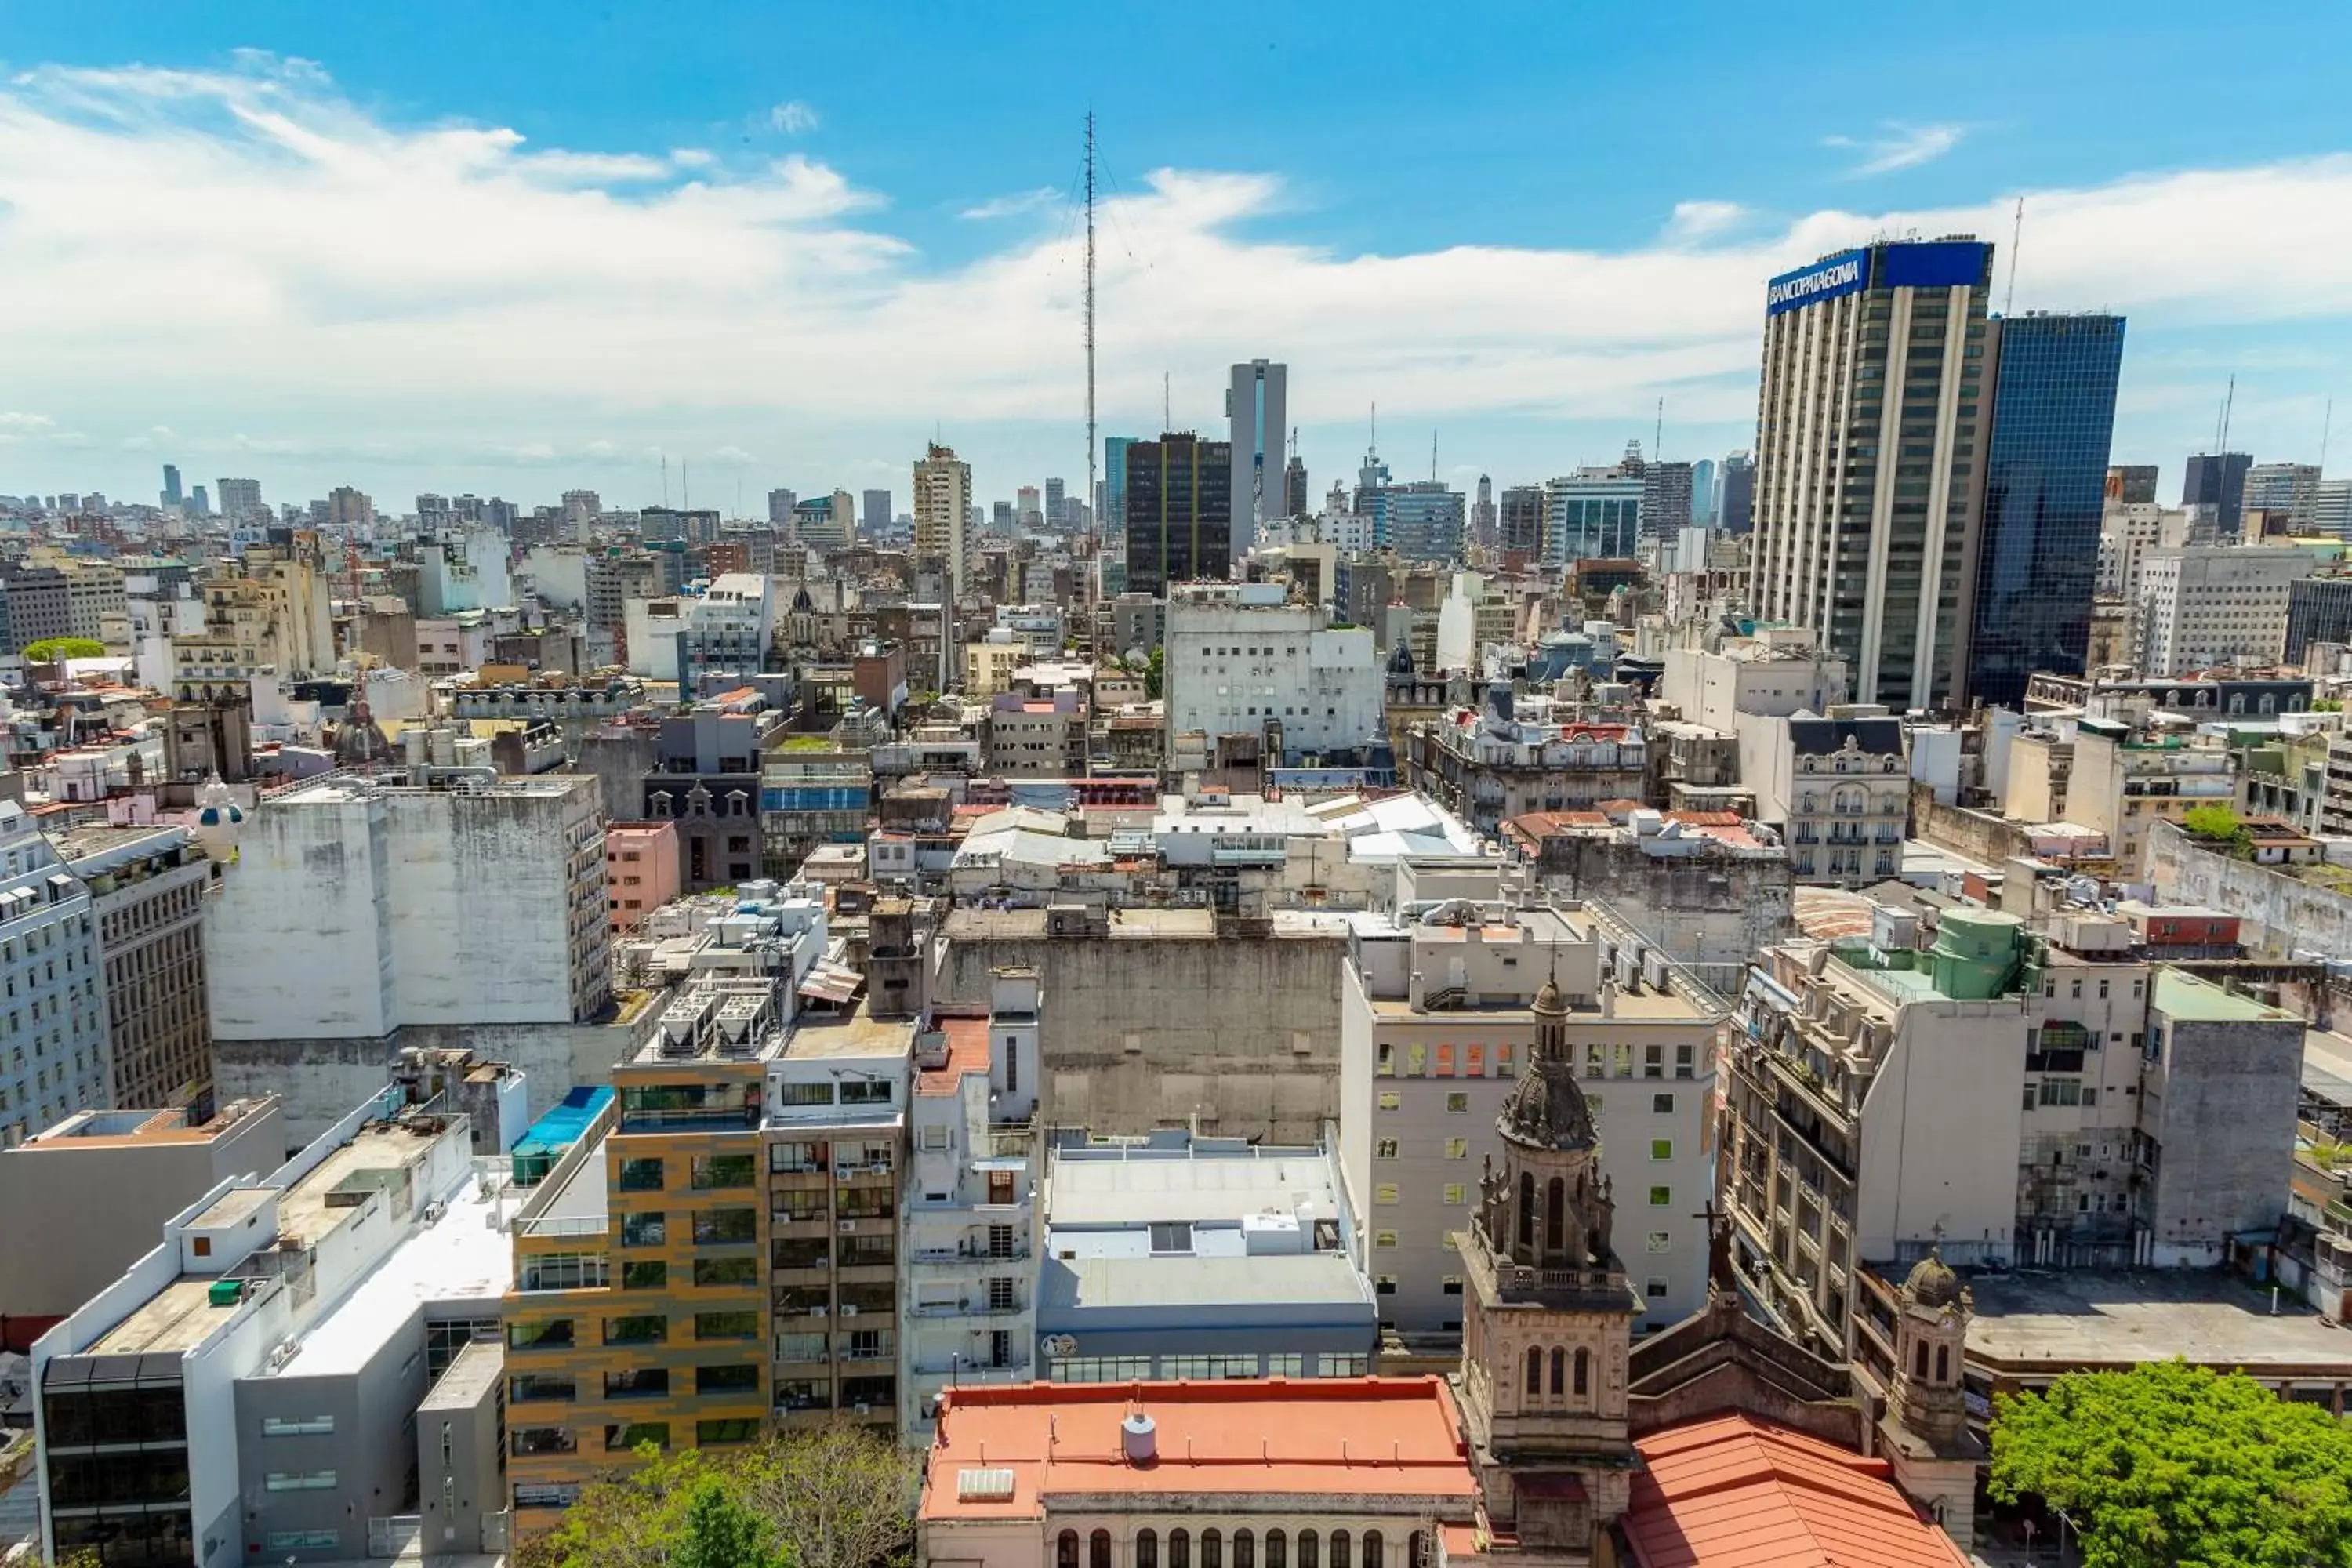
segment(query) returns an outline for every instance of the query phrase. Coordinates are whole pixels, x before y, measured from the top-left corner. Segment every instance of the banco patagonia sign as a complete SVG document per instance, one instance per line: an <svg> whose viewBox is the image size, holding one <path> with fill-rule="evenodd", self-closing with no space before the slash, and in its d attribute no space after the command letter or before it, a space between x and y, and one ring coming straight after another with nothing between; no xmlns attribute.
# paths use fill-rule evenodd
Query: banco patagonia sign
<svg viewBox="0 0 2352 1568"><path fill-rule="evenodd" d="M1871 257L1866 249L1857 249L1833 256L1811 266L1772 279L1768 285L1767 308L1768 316L1857 291L1867 286Z"/></svg>

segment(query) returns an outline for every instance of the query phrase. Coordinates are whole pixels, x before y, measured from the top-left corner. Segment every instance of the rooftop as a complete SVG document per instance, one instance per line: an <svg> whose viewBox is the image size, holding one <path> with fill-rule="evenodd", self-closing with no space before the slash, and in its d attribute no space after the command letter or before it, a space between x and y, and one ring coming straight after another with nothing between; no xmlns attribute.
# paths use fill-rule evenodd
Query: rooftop
<svg viewBox="0 0 2352 1568"><path fill-rule="evenodd" d="M1976 1311L1968 1331L1969 1352L2011 1374L2029 1377L2083 1368L2124 1367L2178 1357L2203 1365L2242 1368L2260 1375L2275 1375L2283 1369L2310 1367L2335 1380L2352 1374L2352 1332L2304 1309L2284 1293L2273 1316L2268 1293L2223 1275L2203 1270L2071 1271L2053 1273L2019 1270L2001 1275L1977 1273L1969 1279Z"/></svg>
<svg viewBox="0 0 2352 1568"><path fill-rule="evenodd" d="M2158 1009L2176 1020L2200 1022L2294 1022L2294 1016L2231 992L2190 973L2174 968L2159 968L2155 978L2154 1003Z"/></svg>
<svg viewBox="0 0 2352 1568"><path fill-rule="evenodd" d="M937 1437L929 1456L919 1516L926 1521L982 1521L1041 1517L1047 1498L1107 1494L1174 1498L1202 1492L1419 1499L1468 1511L1477 1493L1452 1396L1439 1378L1274 1380L963 1386L944 1394ZM1123 1458L1121 1424L1132 1410L1151 1418L1156 1459L1139 1466ZM960 1485L964 1469L1008 1470L1011 1488L989 1490Z"/></svg>
<svg viewBox="0 0 2352 1568"><path fill-rule="evenodd" d="M916 1093L924 1096L950 1096L956 1094L966 1075L989 1072L991 1066L989 1019L982 1017L948 1017L938 1020L948 1045L946 1060L940 1067L921 1068L917 1075Z"/></svg>
<svg viewBox="0 0 2352 1568"><path fill-rule="evenodd" d="M243 1126L250 1116L268 1109L273 1101L267 1099L230 1100L208 1122L190 1124L185 1108L79 1111L25 1142L11 1152L110 1148L208 1142Z"/></svg>

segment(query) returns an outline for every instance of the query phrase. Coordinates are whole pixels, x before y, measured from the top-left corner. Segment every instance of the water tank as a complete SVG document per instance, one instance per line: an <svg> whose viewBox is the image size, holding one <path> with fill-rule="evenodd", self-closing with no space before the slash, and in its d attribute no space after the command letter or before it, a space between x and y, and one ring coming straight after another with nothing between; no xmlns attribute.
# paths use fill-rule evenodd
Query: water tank
<svg viewBox="0 0 2352 1568"><path fill-rule="evenodd" d="M1937 939L1931 952L1933 979L1937 989L1948 996L1965 1000L1987 1000L2002 994L2015 973L2023 923L2016 916L1998 911L1952 909L1945 910L1939 919Z"/></svg>
<svg viewBox="0 0 2352 1568"><path fill-rule="evenodd" d="M1121 1425L1122 1447L1125 1458L1131 1464L1141 1466L1156 1462L1156 1424L1151 1416L1139 1411L1126 1416Z"/></svg>

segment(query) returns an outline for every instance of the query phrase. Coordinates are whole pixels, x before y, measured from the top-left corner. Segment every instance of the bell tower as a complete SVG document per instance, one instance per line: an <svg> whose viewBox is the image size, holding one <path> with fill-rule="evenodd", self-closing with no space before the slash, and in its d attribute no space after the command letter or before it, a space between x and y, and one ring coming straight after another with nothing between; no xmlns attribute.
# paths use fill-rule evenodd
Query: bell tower
<svg viewBox="0 0 2352 1568"><path fill-rule="evenodd" d="M1471 1227L1455 1237L1467 1276L1463 1379L1465 1417L1491 1525L1517 1535L1524 1554L1569 1565L1592 1563L1603 1531L1625 1511L1634 1456L1627 1429L1627 1364L1632 1322L1642 1306L1612 1247L1613 1204L1608 1181L1597 1170L1598 1141L1566 1040L1567 1008L1556 984L1548 981L1533 1003L1537 1037L1496 1124L1505 1148L1500 1168L1488 1160Z"/></svg>
<svg viewBox="0 0 2352 1568"><path fill-rule="evenodd" d="M1957 1273L1932 1249L1896 1288L1893 1367L1879 1429L1882 1449L1902 1490L1927 1508L1938 1523L1963 1546L1971 1543L1976 1470L1984 1457L1983 1445L1969 1432L1963 1367L1967 1330L1972 1314L1972 1295Z"/></svg>

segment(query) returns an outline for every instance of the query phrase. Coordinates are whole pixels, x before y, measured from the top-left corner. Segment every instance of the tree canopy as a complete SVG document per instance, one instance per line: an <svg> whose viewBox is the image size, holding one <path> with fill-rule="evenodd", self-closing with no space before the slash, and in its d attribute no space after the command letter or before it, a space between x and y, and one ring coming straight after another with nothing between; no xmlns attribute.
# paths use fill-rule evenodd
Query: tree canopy
<svg viewBox="0 0 2352 1568"><path fill-rule="evenodd" d="M106 651L101 642L88 638L66 637L43 639L28 644L22 649L22 655L27 663L49 663L73 658L102 658Z"/></svg>
<svg viewBox="0 0 2352 1568"><path fill-rule="evenodd" d="M2002 1503L2035 1500L2063 1514L2078 1538L2083 1568L2293 1568L2352 1563L2352 1426L2319 1406L2281 1399L2250 1377L2170 1362L2121 1373L2071 1373L2057 1380L2045 1394L2002 1395L1991 1427L1990 1495Z"/></svg>
<svg viewBox="0 0 2352 1568"><path fill-rule="evenodd" d="M585 1489L556 1530L518 1546L516 1568L876 1568L907 1560L913 1543L916 1473L913 1457L867 1428L839 1425L805 1431L772 1433L742 1447L685 1449L667 1454L646 1445L639 1468L599 1479Z"/></svg>
<svg viewBox="0 0 2352 1568"><path fill-rule="evenodd" d="M2229 805L2220 802L2210 802L2189 808L2182 816L2181 825L2187 832L2198 837L2215 840L2235 840L2242 835L2243 825L2237 812Z"/></svg>

